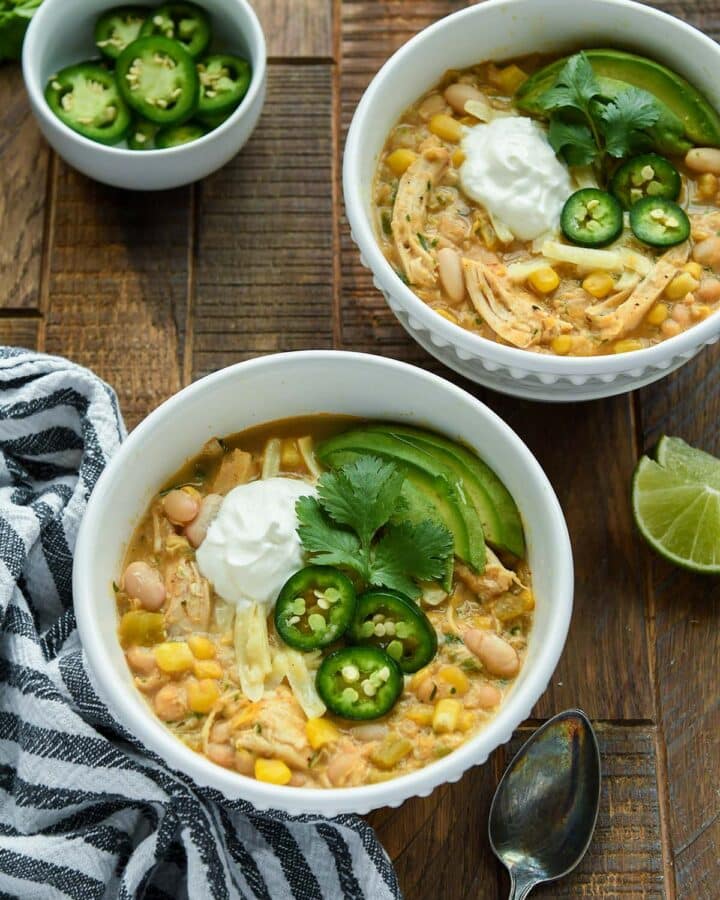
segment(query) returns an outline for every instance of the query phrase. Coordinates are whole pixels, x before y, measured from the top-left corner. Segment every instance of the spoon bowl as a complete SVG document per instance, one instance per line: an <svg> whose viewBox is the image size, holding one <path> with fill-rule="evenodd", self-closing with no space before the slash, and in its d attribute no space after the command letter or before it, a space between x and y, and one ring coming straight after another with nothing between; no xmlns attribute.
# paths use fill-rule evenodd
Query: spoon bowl
<svg viewBox="0 0 720 900"><path fill-rule="evenodd" d="M537 884L561 878L574 869L586 853L595 827L599 808L601 775L599 747L590 722L581 710L568 710L551 719L535 732L514 757L500 781L491 806L489 821L489 836L492 849L509 871L512 884L510 900L523 900Z"/></svg>

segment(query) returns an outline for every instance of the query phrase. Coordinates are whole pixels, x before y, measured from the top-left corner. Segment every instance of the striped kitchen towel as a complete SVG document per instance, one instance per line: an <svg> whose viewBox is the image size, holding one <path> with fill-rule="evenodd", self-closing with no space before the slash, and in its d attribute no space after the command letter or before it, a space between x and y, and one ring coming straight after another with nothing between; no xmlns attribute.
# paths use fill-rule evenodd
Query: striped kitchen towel
<svg viewBox="0 0 720 900"><path fill-rule="evenodd" d="M89 494L125 433L114 392L89 371L64 360L14 348L0 348L0 897L43 899L162 898L201 900L208 898L303 898L349 898L383 900L401 897L394 872L372 829L354 815L331 820L258 812L245 802L228 802L212 790L202 789L143 750L104 709L87 677L72 608L71 579L73 545Z"/></svg>

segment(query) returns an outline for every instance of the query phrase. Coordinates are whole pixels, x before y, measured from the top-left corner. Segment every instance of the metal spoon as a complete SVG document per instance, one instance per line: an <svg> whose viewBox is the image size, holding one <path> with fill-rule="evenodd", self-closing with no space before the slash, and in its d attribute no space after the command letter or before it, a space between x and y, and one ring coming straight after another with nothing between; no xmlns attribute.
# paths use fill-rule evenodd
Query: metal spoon
<svg viewBox="0 0 720 900"><path fill-rule="evenodd" d="M575 868L587 851L596 824L600 798L600 753L595 735L587 716L581 710L568 710L554 717L537 730L518 752L503 775L492 802L489 819L489 837L493 851L508 869L511 879L510 900L524 900L536 885L564 877Z"/></svg>

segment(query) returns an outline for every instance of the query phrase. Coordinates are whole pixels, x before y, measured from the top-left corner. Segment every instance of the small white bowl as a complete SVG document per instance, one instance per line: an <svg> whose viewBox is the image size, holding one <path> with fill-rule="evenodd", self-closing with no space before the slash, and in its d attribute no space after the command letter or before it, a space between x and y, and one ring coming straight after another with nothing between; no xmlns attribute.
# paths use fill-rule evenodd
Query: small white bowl
<svg viewBox="0 0 720 900"><path fill-rule="evenodd" d="M148 151L134 151L121 147L105 146L84 137L67 126L51 111L43 95L50 76L64 67L100 56L93 41L94 24L101 13L118 5L117 0L44 0L32 20L25 37L22 61L24 78L32 109L44 136L59 155L74 168L100 182L131 190L159 190L173 188L199 180L225 165L244 146L257 124L264 103L266 83L266 48L264 35L256 15L247 0L202 0L201 6L211 15L215 34L221 47L249 60L252 68L252 79L247 93L239 106L224 123L197 141L173 148Z"/></svg>
<svg viewBox="0 0 720 900"><path fill-rule="evenodd" d="M330 816L346 812L364 813L379 806L397 806L413 795L427 796L438 784L457 781L468 767L483 763L529 714L548 684L564 646L572 610L573 568L571 548L563 515L550 483L527 447L497 415L467 393L440 378L409 365L374 356L330 351L311 351L270 356L226 368L187 387L157 409L132 432L101 477L90 498L77 541L73 577L74 605L82 643L98 692L119 721L172 768L188 774L196 783L213 787L230 799L244 798L260 809L277 808L296 814L314 812ZM183 745L157 720L134 685L117 637L117 613L111 581L118 578L127 541L155 492L210 436L230 434L264 422L323 412L411 423L435 429L472 446L498 474L517 501L524 522L537 606L525 665L502 707L487 727L454 752L420 770L381 784L328 790L272 786L223 769Z"/></svg>
<svg viewBox="0 0 720 900"><path fill-rule="evenodd" d="M487 0L442 19L415 36L387 61L368 87L357 108L346 141L343 170L344 199L353 239L360 249L362 263L372 271L374 282L403 326L429 352L445 364L478 383L507 394L546 401L567 402L620 394L650 383L673 371L720 337L720 312L685 332L652 347L624 354L582 358L539 354L496 343L465 330L440 317L404 284L378 247L371 216L371 189L379 155L390 131L403 112L437 82L448 69L462 69L486 60L503 60L535 52L568 52L584 46L617 46L657 59L683 75L720 108L720 47L706 35L673 17L630 0L584 0L572 3L562 0Z"/></svg>

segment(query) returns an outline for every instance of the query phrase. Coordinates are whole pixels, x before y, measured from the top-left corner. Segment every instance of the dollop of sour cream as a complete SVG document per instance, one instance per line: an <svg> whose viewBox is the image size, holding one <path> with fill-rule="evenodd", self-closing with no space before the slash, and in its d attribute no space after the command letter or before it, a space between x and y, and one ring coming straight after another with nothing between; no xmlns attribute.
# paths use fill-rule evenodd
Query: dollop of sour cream
<svg viewBox="0 0 720 900"><path fill-rule="evenodd" d="M297 498L316 494L312 485L297 479L275 477L240 485L227 494L196 555L200 571L213 585L215 590L223 599L240 607L258 603L269 613L284 582L303 566L303 552L297 532L298 521L295 511Z"/></svg>
<svg viewBox="0 0 720 900"><path fill-rule="evenodd" d="M573 191L569 172L557 158L542 128L530 118L514 116L497 118L487 124L480 124L467 130L461 144L465 159L460 169L460 183L465 193L475 201L484 205L491 215L503 222L516 237L522 240L531 240L546 232L557 228L564 203Z"/></svg>

